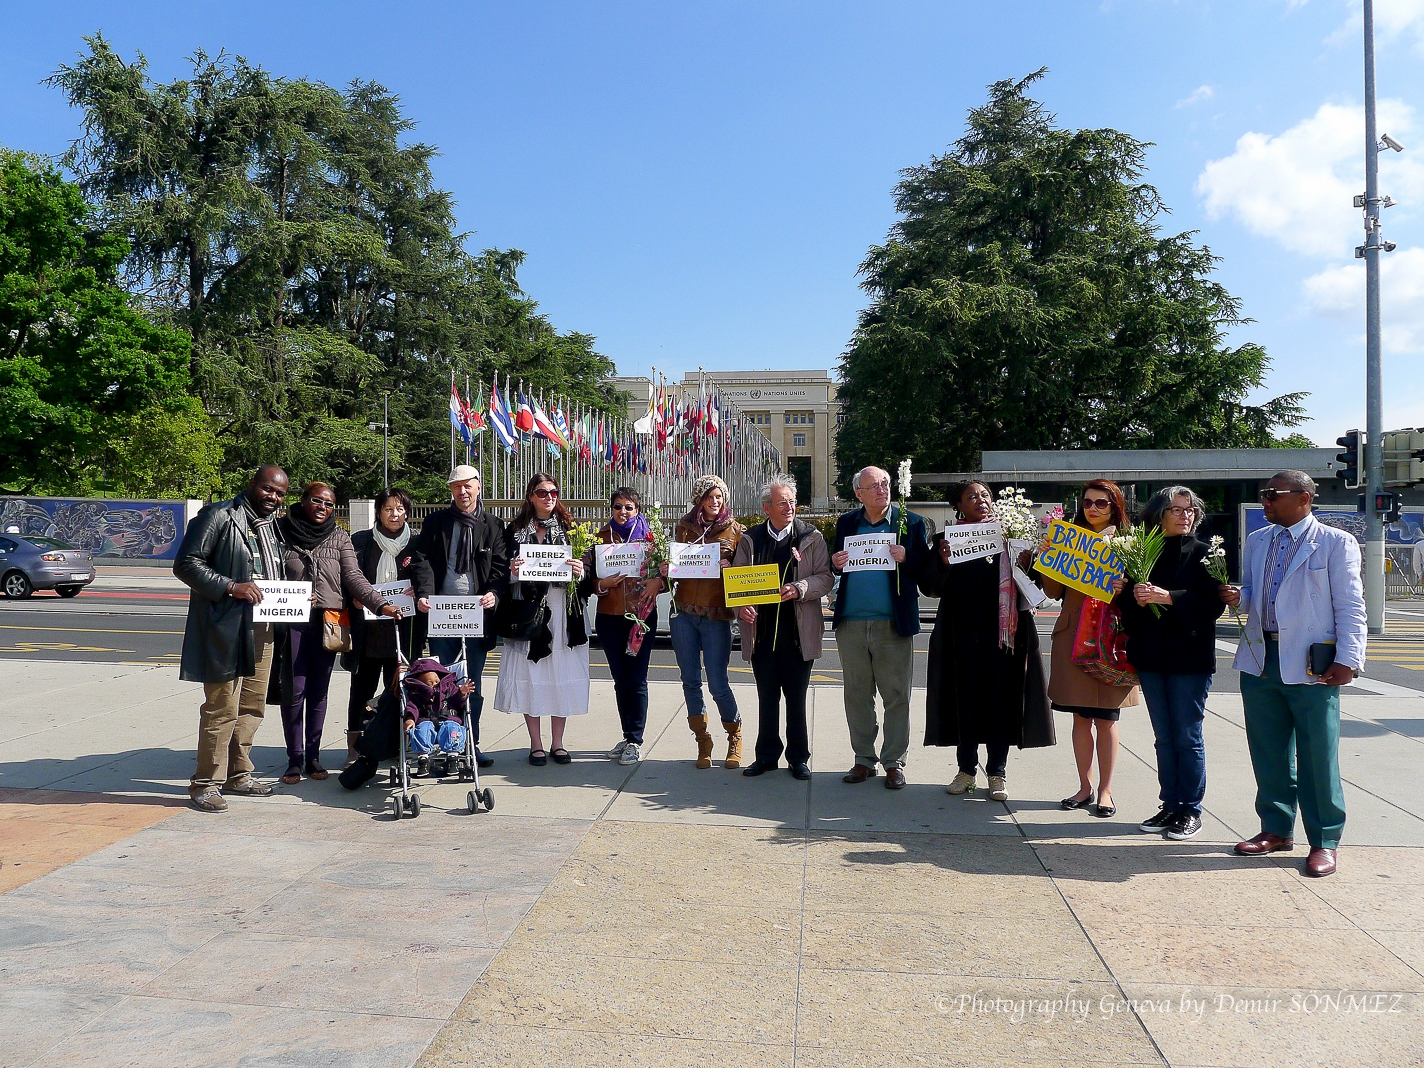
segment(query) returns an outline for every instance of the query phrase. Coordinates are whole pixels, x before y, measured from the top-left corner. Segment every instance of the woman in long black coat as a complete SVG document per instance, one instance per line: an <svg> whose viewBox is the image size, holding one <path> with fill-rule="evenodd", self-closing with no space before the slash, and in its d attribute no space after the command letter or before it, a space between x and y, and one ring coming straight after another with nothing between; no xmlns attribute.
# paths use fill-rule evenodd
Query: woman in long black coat
<svg viewBox="0 0 1424 1068"><path fill-rule="evenodd" d="M407 615L400 620L366 620L360 606L352 602L348 607L354 650L343 658L343 666L352 672L348 711L348 743L347 768L356 760L368 703L382 681L388 690L395 685L399 649L410 663L421 655L425 641L426 616L418 613ZM386 488L375 499L376 528L352 534L352 542L362 574L372 584L411 580L416 598L434 593L434 579L429 563L419 549L408 521L414 503L406 490Z"/></svg>
<svg viewBox="0 0 1424 1068"><path fill-rule="evenodd" d="M955 795L975 789L980 744L986 747L984 766L992 799L1007 800L1006 767L1009 747L1030 748L1054 745L1056 741L1035 619L1014 583L1006 548L994 555L951 564L942 533L934 538L932 563L919 580L922 593L940 598L928 654L926 746L957 746L958 773L947 790ZM992 518L993 491L983 482L972 481L959 486L951 496L962 523L986 522Z"/></svg>

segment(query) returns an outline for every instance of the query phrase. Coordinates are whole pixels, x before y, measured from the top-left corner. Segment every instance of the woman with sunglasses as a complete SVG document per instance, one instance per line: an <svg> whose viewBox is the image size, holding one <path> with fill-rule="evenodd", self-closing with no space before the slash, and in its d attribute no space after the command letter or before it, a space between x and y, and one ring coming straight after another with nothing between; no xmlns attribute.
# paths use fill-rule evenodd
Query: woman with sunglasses
<svg viewBox="0 0 1424 1068"><path fill-rule="evenodd" d="M642 579L620 574L600 575L595 565L596 550L591 548L584 560L584 577L579 590L584 597L597 594L595 625L614 683L615 697L624 738L607 755L625 766L639 762L648 707L647 675L657 621L656 597L663 587L663 578ZM647 520L640 512L640 495L627 486L615 488L610 499L611 519L597 534L600 544L648 543L652 535Z"/></svg>
<svg viewBox="0 0 1424 1068"><path fill-rule="evenodd" d="M958 771L946 790L955 796L975 791L981 744L990 798L1007 801L1007 760L1010 747L1033 748L1056 744L1052 714L1047 697L1039 641L1032 611L1018 590L1007 550L988 556L952 563L943 533L933 538L931 559L919 582L921 593L940 599L930 639L927 672L926 745L955 746ZM983 523L991 520L995 493L984 483L972 480L949 491L961 524Z"/></svg>
<svg viewBox="0 0 1424 1068"><path fill-rule="evenodd" d="M1206 512L1202 500L1187 486L1174 485L1156 492L1142 513L1143 529L1159 526L1165 537L1163 550L1146 583L1120 579L1117 586L1127 638L1126 656L1137 671L1154 731L1161 804L1160 812L1138 825L1144 833L1160 833L1173 840L1187 840L1199 832L1206 779L1203 728L1205 705L1216 666L1215 623L1225 609L1219 584L1204 565L1209 549L1193 532ZM1162 606L1156 615L1149 606Z"/></svg>
<svg viewBox="0 0 1424 1068"><path fill-rule="evenodd" d="M521 581L522 562L520 547L527 544L569 545L568 532L575 520L559 499L559 487L553 475L540 472L529 480L523 505L505 529L510 572L509 600L542 605L533 617L537 628L527 641L505 638L494 699L495 709L524 716L530 739L529 763L543 767L551 754L557 764L567 764L572 759L563 742L567 716L587 714L589 698L589 654L583 602L575 585L584 575L584 562L576 557L568 561L572 582ZM551 717L551 749L544 750L539 716ZM515 610L507 603L500 610Z"/></svg>
<svg viewBox="0 0 1424 1068"><path fill-rule="evenodd" d="M1042 587L1049 597L1062 600L1062 607L1052 632L1049 695L1055 709L1073 714L1072 742L1080 783L1078 792L1060 802L1064 810L1085 809L1098 818L1109 818L1117 813L1112 797L1112 781L1119 745L1118 719L1122 708L1140 703L1138 687L1112 686L1093 679L1073 663L1072 651L1086 595L1041 574ZM1103 478L1087 482L1080 496L1073 523L1102 536L1129 529L1124 495L1116 483ZM1096 753L1099 778L1096 798L1089 778Z"/></svg>
<svg viewBox="0 0 1424 1068"><path fill-rule="evenodd" d="M288 761L282 782L291 786L299 782L303 771L312 779L325 779L328 773L319 760L331 674L340 650L325 647L326 613L344 611L348 598L383 616L399 619L401 611L384 600L373 588L361 570L350 536L335 523L335 495L330 485L314 481L304 488L301 499L278 523L285 549L287 579L313 583L312 611L307 622L289 627L288 655L282 675L282 716Z"/></svg>

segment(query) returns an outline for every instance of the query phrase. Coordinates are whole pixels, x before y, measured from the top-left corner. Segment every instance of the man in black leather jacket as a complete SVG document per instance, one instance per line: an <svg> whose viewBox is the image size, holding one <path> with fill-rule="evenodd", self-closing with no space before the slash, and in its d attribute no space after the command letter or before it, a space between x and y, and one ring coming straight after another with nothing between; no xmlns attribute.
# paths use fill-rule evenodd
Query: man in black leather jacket
<svg viewBox="0 0 1424 1068"><path fill-rule="evenodd" d="M206 506L187 527L172 572L192 589L181 657L180 679L204 683L205 700L201 706L196 770L190 782L191 804L200 811L219 812L228 808L224 795L269 796L273 788L254 779L249 750L262 721L273 657L273 625L252 623L252 605L263 599L254 579L284 579L282 544L274 521L288 491L289 479L283 469L270 464L258 470L244 491L232 500Z"/></svg>

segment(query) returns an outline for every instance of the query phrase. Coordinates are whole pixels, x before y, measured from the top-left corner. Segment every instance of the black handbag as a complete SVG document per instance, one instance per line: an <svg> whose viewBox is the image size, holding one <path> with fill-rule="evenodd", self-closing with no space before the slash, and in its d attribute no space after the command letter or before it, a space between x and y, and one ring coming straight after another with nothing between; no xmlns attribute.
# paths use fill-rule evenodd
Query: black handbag
<svg viewBox="0 0 1424 1068"><path fill-rule="evenodd" d="M495 634L508 641L531 641L549 621L549 610L543 596L537 601L508 597L500 602L495 615Z"/></svg>

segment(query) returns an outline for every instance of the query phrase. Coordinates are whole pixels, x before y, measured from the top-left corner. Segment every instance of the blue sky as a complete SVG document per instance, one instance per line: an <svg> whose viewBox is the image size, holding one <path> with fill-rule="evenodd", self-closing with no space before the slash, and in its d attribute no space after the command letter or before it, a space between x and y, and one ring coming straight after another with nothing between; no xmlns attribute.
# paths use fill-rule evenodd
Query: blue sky
<svg viewBox="0 0 1424 1068"><path fill-rule="evenodd" d="M101 30L126 58L142 49L160 80L183 75L191 51L229 49L275 73L341 85L354 78L377 80L400 95L422 139L439 147L436 180L456 195L460 221L478 247L519 247L529 255L520 280L558 327L592 333L622 373L749 368L833 368L865 303L855 269L894 221L890 194L900 168L923 162L955 141L988 82L1050 67L1036 93L1068 127L1117 127L1152 143L1148 175L1172 209L1164 228L1192 230L1224 259L1219 276L1256 321L1235 336L1263 343L1275 362L1265 394L1310 390L1308 433L1323 445L1363 419L1363 274L1351 257L1361 232L1348 196L1363 189L1359 0L1120 0L1105 2L589 4L433 3L21 4L10 0L0 45L0 145L58 154L77 133L78 116L40 80L79 51L83 34ZM1376 0L1382 126L1411 150L1383 161L1382 188L1401 203L1386 214L1386 236L1400 244L1385 273L1386 421L1390 427L1424 423L1424 0Z"/></svg>

